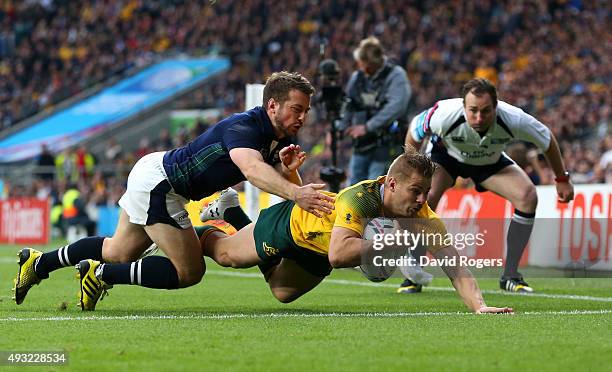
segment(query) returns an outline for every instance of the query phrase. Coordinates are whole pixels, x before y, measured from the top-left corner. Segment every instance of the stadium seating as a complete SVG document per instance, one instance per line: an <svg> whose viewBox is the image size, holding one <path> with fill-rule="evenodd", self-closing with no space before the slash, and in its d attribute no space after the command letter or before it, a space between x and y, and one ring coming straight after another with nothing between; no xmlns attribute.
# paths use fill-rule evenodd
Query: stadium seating
<svg viewBox="0 0 612 372"><path fill-rule="evenodd" d="M261 82L270 72L281 69L301 71L314 80L320 44L326 44L326 55L339 61L344 83L354 68L351 51L362 37L373 33L381 39L389 55L408 70L413 87L412 113L440 99L455 96L461 83L474 75L485 76L498 84L501 98L521 107L550 126L560 140L567 166L581 183L604 182L611 177L612 163L600 160L604 152L612 150L610 140L604 141L610 118L610 57L601 41L609 35L609 12L604 2L559 1L491 2L472 1L400 2L389 0L370 2L343 0L328 2L289 1L280 3L260 0L211 2L158 0L143 2L131 1L85 2L7 1L0 4L0 76L0 128L7 128L41 110L48 110L64 99L135 66L147 65L157 57L181 53L193 55L220 54L230 57L233 67L226 75L177 104L179 108L221 107L227 112L241 111L244 100L244 85L249 82ZM316 181L320 164L329 162L329 151L324 150L324 135L327 125L318 121L304 128L300 139L312 157L303 170L305 180ZM118 154L95 154L99 163L109 163L127 169L137 156L133 149L123 149ZM148 148L136 150L138 154L184 143L192 134L185 132L176 133L174 140L150 138ZM36 192L16 188L10 194ZM110 181L114 185L123 181Z"/></svg>

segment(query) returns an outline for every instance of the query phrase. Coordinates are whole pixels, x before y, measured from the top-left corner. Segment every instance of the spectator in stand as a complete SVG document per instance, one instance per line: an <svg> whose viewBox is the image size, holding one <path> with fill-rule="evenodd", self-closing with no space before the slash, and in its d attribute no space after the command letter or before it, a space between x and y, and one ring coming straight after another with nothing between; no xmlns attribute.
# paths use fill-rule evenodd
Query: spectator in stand
<svg viewBox="0 0 612 372"><path fill-rule="evenodd" d="M598 164L596 172L598 177L598 181L606 183L612 183L612 134L607 134L603 146L603 154Z"/></svg>
<svg viewBox="0 0 612 372"><path fill-rule="evenodd" d="M208 129L209 125L204 119L198 118L200 119L197 119L195 124L190 131L190 136L191 138L195 138L206 131Z"/></svg>
<svg viewBox="0 0 612 372"><path fill-rule="evenodd" d="M117 141L115 137L112 137L108 140L104 154L105 163L110 164L114 164L122 154L123 149L121 145Z"/></svg>
<svg viewBox="0 0 612 372"><path fill-rule="evenodd" d="M169 130L166 128L164 128L160 131L159 136L155 142L153 147L158 151L169 149L173 148L172 139L171 139Z"/></svg>
<svg viewBox="0 0 612 372"><path fill-rule="evenodd" d="M136 159L140 159L153 151L150 145L150 141L147 137L143 137L139 142L139 146L135 153L135 155Z"/></svg>
<svg viewBox="0 0 612 372"><path fill-rule="evenodd" d="M39 177L43 180L49 182L53 180L54 176L55 158L51 152L46 144L41 145L41 152L36 161L36 165L42 168L38 170Z"/></svg>
<svg viewBox="0 0 612 372"><path fill-rule="evenodd" d="M407 70L415 89L414 104L410 109L412 114L432 105L436 99L452 97L459 85L476 75L495 79L502 99L511 102L547 122L564 149L578 145L596 149L604 136L595 134L598 126L607 126L610 120L611 55L606 40L610 38L610 5L604 0L583 1L535 0L511 2L466 0L428 2L383 0L374 2L348 0L328 2L285 2L272 4L263 0L227 1L213 3L185 0L166 7L164 1L148 2L117 1L49 2L15 1L0 9L0 16L4 21L0 39L0 128L8 127L36 112L52 106L63 99L136 66L144 66L158 58L178 53L191 55L218 54L229 56L233 66L223 79L214 80L179 103L180 108L220 108L229 113L243 110L245 83L260 81L280 66L288 70L315 71L320 43L327 43L326 56L337 59L342 71L341 81L346 82L352 69L351 46L372 34L385 41L389 55L397 56L399 65ZM598 151L587 162L597 164L601 155ZM592 181L602 181L600 171ZM326 153L321 153L322 161L328 161Z"/></svg>
<svg viewBox="0 0 612 372"><path fill-rule="evenodd" d="M96 162L94 157L87 149L84 145L80 145L77 149L74 155L74 160L77 176L77 180L86 180L90 179L93 174L93 169Z"/></svg>
<svg viewBox="0 0 612 372"><path fill-rule="evenodd" d="M77 177L76 166L74 159L74 147L67 147L56 156L55 160L56 172L57 180L61 182L72 182L76 181Z"/></svg>
<svg viewBox="0 0 612 372"><path fill-rule="evenodd" d="M63 209L62 218L66 230L71 226L81 226L85 228L87 232L87 236L92 236L95 234L96 224L90 217L86 209L87 202L88 200L87 189L83 187L78 187L75 185L70 185L64 194L62 200L62 205Z"/></svg>

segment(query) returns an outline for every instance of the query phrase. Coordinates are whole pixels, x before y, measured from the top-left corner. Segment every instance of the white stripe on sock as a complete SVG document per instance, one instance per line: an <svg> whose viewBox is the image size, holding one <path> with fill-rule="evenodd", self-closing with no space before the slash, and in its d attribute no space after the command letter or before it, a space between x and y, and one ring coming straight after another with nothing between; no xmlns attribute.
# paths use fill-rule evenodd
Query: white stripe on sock
<svg viewBox="0 0 612 372"><path fill-rule="evenodd" d="M72 265L69 260L68 253L68 246L65 246L64 248L63 246L62 253L64 257L64 260L66 264L65 266L72 266Z"/></svg>
<svg viewBox="0 0 612 372"><path fill-rule="evenodd" d="M142 260L138 260L137 263L138 264L137 269L137 283L138 285L142 285L141 281L142 271L142 267L141 269L142 264Z"/></svg>
<svg viewBox="0 0 612 372"><path fill-rule="evenodd" d="M534 223L535 218L533 217L527 217L521 216L515 213L511 219L517 223L525 225L533 225Z"/></svg>
<svg viewBox="0 0 612 372"><path fill-rule="evenodd" d="M65 248L65 246L58 249L58 257L61 265L65 267L65 266L69 266L64 262L63 257L63 251Z"/></svg>
<svg viewBox="0 0 612 372"><path fill-rule="evenodd" d="M134 278L135 274L135 263L131 263L130 270L130 278L131 284L135 284Z"/></svg>

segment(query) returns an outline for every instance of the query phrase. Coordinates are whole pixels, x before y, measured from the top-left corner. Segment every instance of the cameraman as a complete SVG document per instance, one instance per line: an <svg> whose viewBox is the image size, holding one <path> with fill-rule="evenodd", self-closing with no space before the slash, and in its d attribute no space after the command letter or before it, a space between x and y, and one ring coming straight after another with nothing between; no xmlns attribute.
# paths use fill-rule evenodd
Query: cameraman
<svg viewBox="0 0 612 372"><path fill-rule="evenodd" d="M350 185L366 179L373 179L384 174L392 156L391 152L395 141L406 121L408 105L411 94L411 87L406 73L404 69L388 61L380 42L376 37L371 36L361 41L359 47L354 51L353 55L359 69L352 74L346 88L347 100L342 110L342 128L346 128L344 134L353 138L353 154L350 161Z"/></svg>

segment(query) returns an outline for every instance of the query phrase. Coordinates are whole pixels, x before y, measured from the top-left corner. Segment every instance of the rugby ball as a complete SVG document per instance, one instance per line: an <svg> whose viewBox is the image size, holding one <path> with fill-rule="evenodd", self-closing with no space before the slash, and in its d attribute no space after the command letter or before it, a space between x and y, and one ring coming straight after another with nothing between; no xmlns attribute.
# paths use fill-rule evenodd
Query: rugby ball
<svg viewBox="0 0 612 372"><path fill-rule="evenodd" d="M397 254L391 250L387 250L383 248L382 250L370 250L362 256L362 263L358 268L364 277L373 282L381 282L389 278L396 271L396 266L382 265L383 259L394 258ZM392 219L382 217L373 219L366 224L362 237L363 239L373 241L382 234L392 234L394 229L393 223Z"/></svg>

